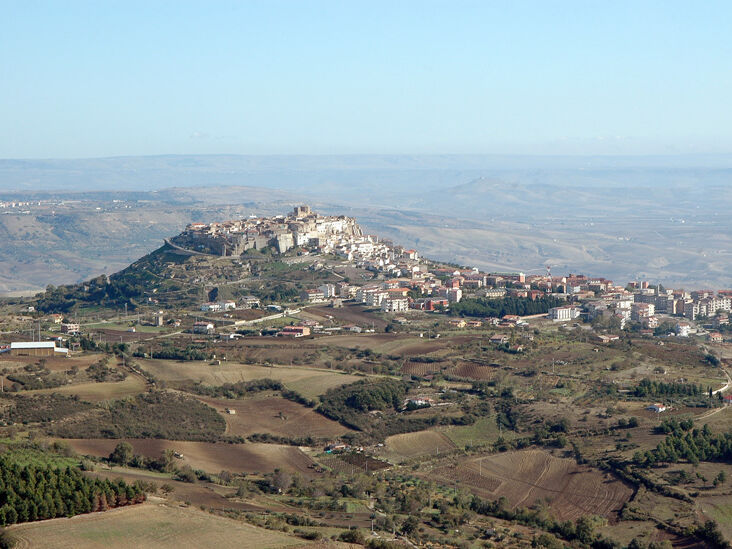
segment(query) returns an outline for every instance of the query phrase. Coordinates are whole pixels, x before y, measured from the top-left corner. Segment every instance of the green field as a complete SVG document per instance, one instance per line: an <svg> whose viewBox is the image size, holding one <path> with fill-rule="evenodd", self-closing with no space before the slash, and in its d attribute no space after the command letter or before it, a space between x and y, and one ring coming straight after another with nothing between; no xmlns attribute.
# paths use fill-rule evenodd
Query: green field
<svg viewBox="0 0 732 549"><path fill-rule="evenodd" d="M494 416L479 418L475 423L471 425L450 427L443 432L456 446L460 448L472 445L489 444L496 442L501 435L505 440L510 440L518 436L512 431L504 429L499 432Z"/></svg>
<svg viewBox="0 0 732 549"><path fill-rule="evenodd" d="M134 327L136 332L141 333L161 334L169 330L165 327L141 325L136 324L132 326L125 322L118 323L108 322L101 322L99 323L84 325L83 327L86 331L91 330L97 330L101 329L106 330L127 331L132 327Z"/></svg>

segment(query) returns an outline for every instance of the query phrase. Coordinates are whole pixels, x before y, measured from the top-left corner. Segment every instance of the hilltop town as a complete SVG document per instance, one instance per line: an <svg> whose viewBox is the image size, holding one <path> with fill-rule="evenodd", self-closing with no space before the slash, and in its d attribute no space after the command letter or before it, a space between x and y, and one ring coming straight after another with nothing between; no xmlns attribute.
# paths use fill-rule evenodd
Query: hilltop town
<svg viewBox="0 0 732 549"><path fill-rule="evenodd" d="M248 219L237 220L218 223L193 223L188 225L184 232L172 240L175 244L187 249L224 256L237 256L251 249L258 250L272 246L278 253L283 253L297 246L315 246L324 252L351 246L360 246L370 241L362 237L361 231L354 219L343 216L322 216L311 211L309 206L297 206L290 214L265 218L252 217Z"/></svg>

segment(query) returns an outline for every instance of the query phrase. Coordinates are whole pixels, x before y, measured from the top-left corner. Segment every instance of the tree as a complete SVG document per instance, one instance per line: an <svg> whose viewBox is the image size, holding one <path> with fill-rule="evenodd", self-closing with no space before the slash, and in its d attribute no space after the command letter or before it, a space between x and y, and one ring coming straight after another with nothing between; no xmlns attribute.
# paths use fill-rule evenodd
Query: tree
<svg viewBox="0 0 732 549"><path fill-rule="evenodd" d="M286 472L279 469L276 469L272 478L272 486L276 489L281 493L286 493L289 489L292 483L292 478L290 474Z"/></svg>
<svg viewBox="0 0 732 549"><path fill-rule="evenodd" d="M127 442L119 442L109 457L109 460L114 463L117 463L124 466L128 465L131 461L133 457L133 447Z"/></svg>

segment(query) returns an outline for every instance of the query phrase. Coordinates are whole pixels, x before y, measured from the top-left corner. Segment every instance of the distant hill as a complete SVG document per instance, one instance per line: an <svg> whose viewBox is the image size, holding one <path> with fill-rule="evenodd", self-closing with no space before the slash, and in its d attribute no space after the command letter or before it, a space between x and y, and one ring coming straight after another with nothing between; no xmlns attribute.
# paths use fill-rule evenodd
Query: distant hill
<svg viewBox="0 0 732 549"><path fill-rule="evenodd" d="M603 275L620 281L643 277L677 286L730 286L732 259L732 156L580 157L486 156L255 156L196 155L62 160L0 160L0 200L58 201L53 207L0 209L0 292L37 290L51 284L76 282L118 270L160 246L163 238L178 233L188 222L224 220L246 215L282 212L303 201L326 213L344 213L358 218L364 229L417 248L435 258L476 265L487 269L539 271L550 265L557 270Z"/></svg>

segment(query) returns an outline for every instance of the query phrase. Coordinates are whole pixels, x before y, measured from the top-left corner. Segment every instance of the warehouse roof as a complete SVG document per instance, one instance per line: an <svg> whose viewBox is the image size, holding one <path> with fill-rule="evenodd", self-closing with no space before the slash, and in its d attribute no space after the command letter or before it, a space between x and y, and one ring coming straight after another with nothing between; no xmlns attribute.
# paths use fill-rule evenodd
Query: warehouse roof
<svg viewBox="0 0 732 549"><path fill-rule="evenodd" d="M68 353L68 349L61 347L56 347L55 342L51 341L46 341L42 342L11 342L11 350L18 349L44 349L53 348L55 352L60 353Z"/></svg>

